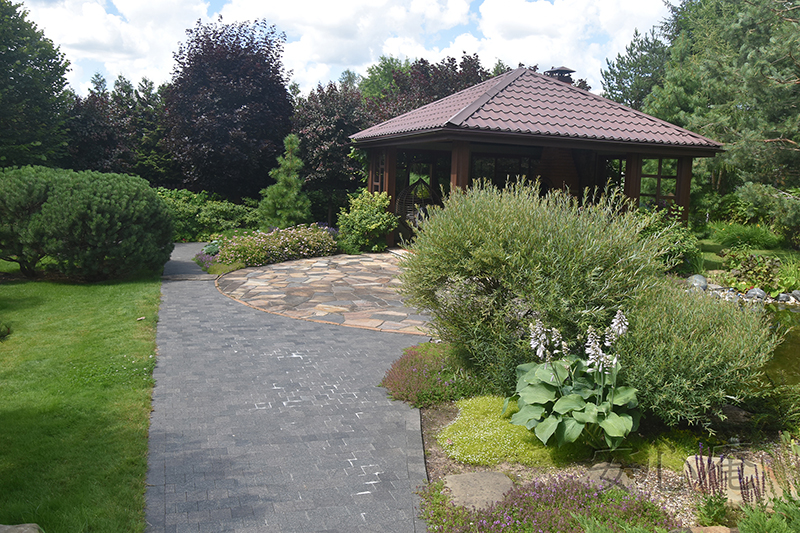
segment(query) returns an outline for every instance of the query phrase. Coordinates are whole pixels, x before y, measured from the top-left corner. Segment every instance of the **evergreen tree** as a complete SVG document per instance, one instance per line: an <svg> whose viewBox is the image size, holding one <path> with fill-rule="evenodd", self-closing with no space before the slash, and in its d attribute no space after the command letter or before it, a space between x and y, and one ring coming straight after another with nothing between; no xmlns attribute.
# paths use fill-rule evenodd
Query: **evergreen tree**
<svg viewBox="0 0 800 533"><path fill-rule="evenodd" d="M601 71L603 92L605 97L637 110L641 110L647 97L655 86L661 83L669 56L668 44L658 38L655 29L651 29L650 33L642 35L636 29L632 41L627 47L625 55L618 54L614 61L606 60L607 68Z"/></svg>
<svg viewBox="0 0 800 533"><path fill-rule="evenodd" d="M277 182L261 191L262 197L258 207L262 228L267 229L271 227L285 228L310 221L310 202L307 196L301 191L303 183L298 175L304 164L298 155L300 142L298 136L290 133L284 140L285 154L278 158L278 166L270 172L270 176Z"/></svg>
<svg viewBox="0 0 800 533"><path fill-rule="evenodd" d="M53 165L62 153L65 139L64 116L70 104L71 94L68 90L65 75L69 64L59 49L28 19L22 4L15 4L8 0L0 0L0 105L0 167L34 164Z"/></svg>

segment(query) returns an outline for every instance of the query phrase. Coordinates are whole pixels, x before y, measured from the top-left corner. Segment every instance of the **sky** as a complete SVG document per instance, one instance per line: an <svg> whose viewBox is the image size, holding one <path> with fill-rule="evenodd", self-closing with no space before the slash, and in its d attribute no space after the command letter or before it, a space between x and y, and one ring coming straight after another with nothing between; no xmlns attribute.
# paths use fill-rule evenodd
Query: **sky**
<svg viewBox="0 0 800 533"><path fill-rule="evenodd" d="M485 68L490 68L499 60L510 66L538 64L540 71L564 65L576 71L573 78L586 78L595 93L601 93L601 69L630 43L635 29L643 33L666 18L668 9L661 0L202 0L22 0L29 18L66 56L72 67L66 78L77 93L86 95L93 75L98 72L106 78L109 88L120 74L137 84L144 76L158 85L171 80L174 66L173 54L186 39L185 31L198 23L216 21L220 15L225 23L264 19L286 35L283 62L286 69L305 95L319 84L337 80L346 68L362 75L383 56L414 59L423 58L435 63L448 56L460 58L464 52L478 54Z"/></svg>

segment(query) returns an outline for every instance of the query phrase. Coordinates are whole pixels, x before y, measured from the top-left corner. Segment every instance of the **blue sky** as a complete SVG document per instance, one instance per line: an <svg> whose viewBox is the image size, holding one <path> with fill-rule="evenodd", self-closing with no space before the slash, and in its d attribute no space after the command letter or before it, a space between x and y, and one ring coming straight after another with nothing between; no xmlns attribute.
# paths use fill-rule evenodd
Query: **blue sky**
<svg viewBox="0 0 800 533"><path fill-rule="evenodd" d="M661 0L336 0L81 0L22 0L30 18L64 51L73 68L67 77L74 90L84 95L95 71L105 76L110 87L119 74L136 83L144 76L159 84L170 80L173 65L172 54L198 19L208 22L222 15L225 23L263 18L287 35L283 64L305 93L318 84L337 79L346 68L362 74L383 55L413 59L421 56L435 63L448 55L459 59L463 53L478 53L484 66L490 67L500 60L511 66L538 64L541 70L564 65L576 70L577 77L587 78L595 93L601 91L600 74L607 58L613 58L629 44L635 28L644 33L668 14Z"/></svg>

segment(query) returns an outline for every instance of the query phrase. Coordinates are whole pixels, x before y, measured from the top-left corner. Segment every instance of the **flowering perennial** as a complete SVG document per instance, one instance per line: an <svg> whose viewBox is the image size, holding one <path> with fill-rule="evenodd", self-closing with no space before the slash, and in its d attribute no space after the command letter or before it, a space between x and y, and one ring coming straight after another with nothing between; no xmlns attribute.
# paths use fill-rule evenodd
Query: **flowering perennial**
<svg viewBox="0 0 800 533"><path fill-rule="evenodd" d="M337 249L335 241L329 232L315 224L294 226L286 229L277 229L268 233L257 231L231 237L219 237L219 254L216 261L227 264L242 263L246 266L258 266L292 260L313 257L332 255L336 253Z"/></svg>

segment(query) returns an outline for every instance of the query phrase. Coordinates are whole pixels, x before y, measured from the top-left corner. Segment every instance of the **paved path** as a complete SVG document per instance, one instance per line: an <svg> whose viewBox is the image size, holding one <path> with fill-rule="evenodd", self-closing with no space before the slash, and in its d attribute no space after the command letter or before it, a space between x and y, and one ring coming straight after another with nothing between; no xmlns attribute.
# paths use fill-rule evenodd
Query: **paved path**
<svg viewBox="0 0 800 533"><path fill-rule="evenodd" d="M399 256L389 253L382 254L342 255L294 261L261 267L246 268L222 276L218 282L219 289L225 294L262 310L289 317L348 326L422 335L428 335L425 327L430 318L406 306L396 291L401 283L397 280Z"/></svg>
<svg viewBox="0 0 800 533"><path fill-rule="evenodd" d="M190 279L195 272L187 261L196 251L196 245L178 245L164 275L178 276L164 281L157 336L158 351L151 423L147 502L148 532L423 532L424 524L415 518L417 501L414 490L426 480L418 411L403 403L388 401L385 390L375 386L404 347L423 341L419 336L380 332L292 319L255 310L220 294L207 276Z"/></svg>

